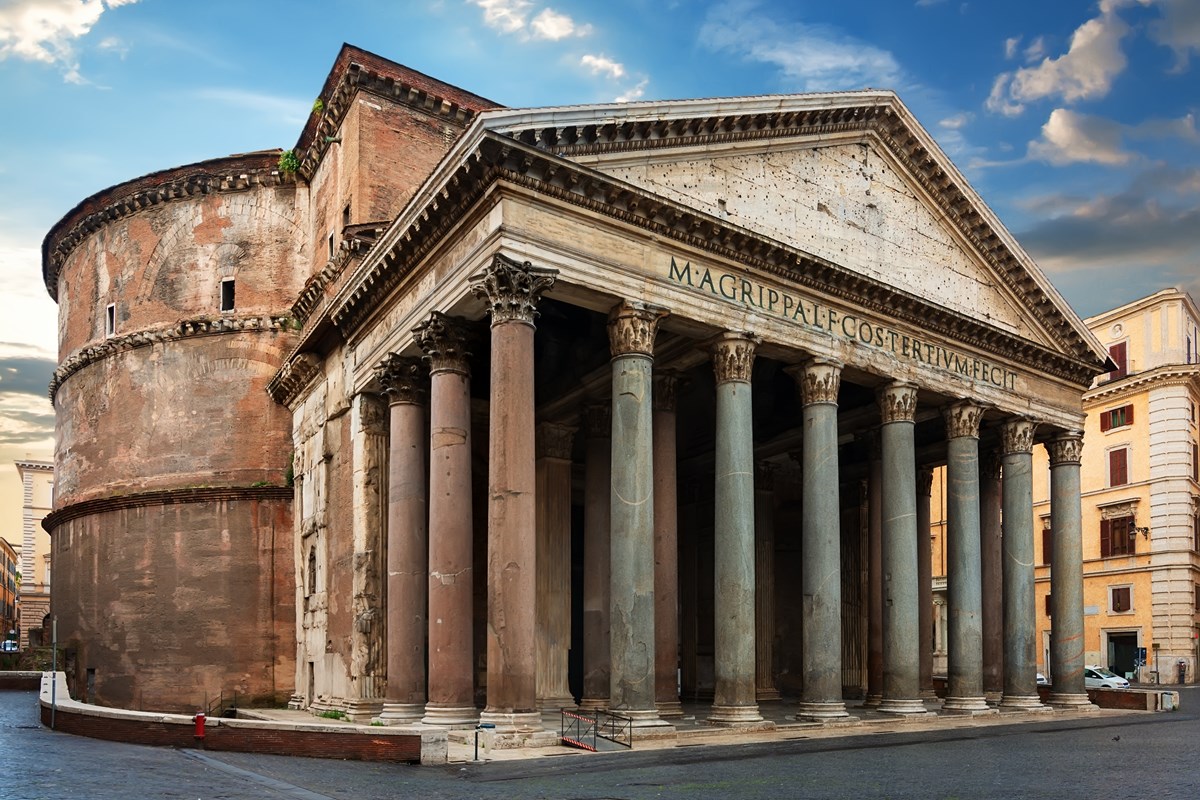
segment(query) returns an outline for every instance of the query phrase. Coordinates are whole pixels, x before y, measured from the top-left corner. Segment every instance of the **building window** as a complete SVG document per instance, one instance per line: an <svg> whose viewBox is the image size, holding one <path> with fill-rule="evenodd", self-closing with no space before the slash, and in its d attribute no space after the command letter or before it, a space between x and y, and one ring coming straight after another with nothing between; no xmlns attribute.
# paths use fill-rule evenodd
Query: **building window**
<svg viewBox="0 0 1200 800"><path fill-rule="evenodd" d="M110 337L115 334L115 304L110 304L106 307L105 314L105 335Z"/></svg>
<svg viewBox="0 0 1200 800"><path fill-rule="evenodd" d="M1194 441L1191 446L1192 477L1193 481L1200 481L1200 448Z"/></svg>
<svg viewBox="0 0 1200 800"><path fill-rule="evenodd" d="M1101 520L1100 537L1101 557L1106 558L1110 557L1131 555L1135 554L1136 544L1135 519L1131 516L1126 516Z"/></svg>
<svg viewBox="0 0 1200 800"><path fill-rule="evenodd" d="M333 260L335 253L335 235L331 232L328 237L327 243L328 247L328 258Z"/></svg>
<svg viewBox="0 0 1200 800"><path fill-rule="evenodd" d="M342 221L343 227L351 225L351 205L348 201L345 207L344 206L342 217Z"/></svg>
<svg viewBox="0 0 1200 800"><path fill-rule="evenodd" d="M1108 454L1109 468L1109 478L1108 485L1112 487L1124 485L1129 483L1128 464L1128 447L1111 449Z"/></svg>
<svg viewBox="0 0 1200 800"><path fill-rule="evenodd" d="M307 587L307 597L316 593L316 582L317 560L315 548L311 546L308 554Z"/></svg>
<svg viewBox="0 0 1200 800"><path fill-rule="evenodd" d="M1116 428L1127 426L1133 423L1134 418L1132 405L1126 405L1120 407L1108 410L1102 413L1100 419L1101 431L1107 431Z"/></svg>
<svg viewBox="0 0 1200 800"><path fill-rule="evenodd" d="M1051 528L1045 527L1042 532L1042 563L1047 566L1051 565L1052 561L1053 547L1053 537Z"/></svg>
<svg viewBox="0 0 1200 800"><path fill-rule="evenodd" d="M1131 586L1116 586L1110 588L1110 613L1127 613L1132 611L1131 592Z"/></svg>
<svg viewBox="0 0 1200 800"><path fill-rule="evenodd" d="M1194 610L1200 612L1200 584L1194 585Z"/></svg>
<svg viewBox="0 0 1200 800"><path fill-rule="evenodd" d="M1124 377L1128 374L1127 363L1127 342L1120 342L1109 347L1109 355L1116 368L1109 373L1109 380L1115 380Z"/></svg>
<svg viewBox="0 0 1200 800"><path fill-rule="evenodd" d="M235 304L235 281L232 277L221 280L220 307L220 311L225 312L234 310Z"/></svg>
<svg viewBox="0 0 1200 800"><path fill-rule="evenodd" d="M1200 516L1195 516L1193 519L1193 550L1200 553Z"/></svg>
<svg viewBox="0 0 1200 800"><path fill-rule="evenodd" d="M1051 610L1052 606L1051 599L1051 595L1047 594L1044 598L1044 609L1046 617L1051 617Z"/></svg>

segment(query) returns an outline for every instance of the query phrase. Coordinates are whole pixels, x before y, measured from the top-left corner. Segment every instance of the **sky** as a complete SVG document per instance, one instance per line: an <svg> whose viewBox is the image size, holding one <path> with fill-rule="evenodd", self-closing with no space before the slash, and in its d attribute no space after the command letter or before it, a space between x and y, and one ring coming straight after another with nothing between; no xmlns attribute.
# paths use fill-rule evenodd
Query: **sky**
<svg viewBox="0 0 1200 800"><path fill-rule="evenodd" d="M394 0L236 0L0 0L0 188L0 535L12 536L20 517L14 458L52 458L53 413L45 391L56 360L56 308L41 281L40 244L47 230L79 201L106 187L153 171L234 153L293 146L342 42L353 44L510 107L877 88L894 89L1079 314L1086 317L1173 285L1188 289L1200 300L1200 138L1195 119L1200 101L1200 0L786 0L606 0L441 0L416 4Z"/></svg>

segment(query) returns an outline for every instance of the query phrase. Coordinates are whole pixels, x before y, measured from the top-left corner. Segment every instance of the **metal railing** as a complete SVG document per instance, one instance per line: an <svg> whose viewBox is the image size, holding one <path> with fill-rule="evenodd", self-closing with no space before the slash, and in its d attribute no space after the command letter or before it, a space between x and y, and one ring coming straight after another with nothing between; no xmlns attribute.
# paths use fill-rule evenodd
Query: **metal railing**
<svg viewBox="0 0 1200 800"><path fill-rule="evenodd" d="M611 712L599 711L597 715L597 733L600 737L631 749L632 745L632 719Z"/></svg>
<svg viewBox="0 0 1200 800"><path fill-rule="evenodd" d="M596 719L564 710L561 713L561 727L560 738L563 744L594 752L596 751Z"/></svg>

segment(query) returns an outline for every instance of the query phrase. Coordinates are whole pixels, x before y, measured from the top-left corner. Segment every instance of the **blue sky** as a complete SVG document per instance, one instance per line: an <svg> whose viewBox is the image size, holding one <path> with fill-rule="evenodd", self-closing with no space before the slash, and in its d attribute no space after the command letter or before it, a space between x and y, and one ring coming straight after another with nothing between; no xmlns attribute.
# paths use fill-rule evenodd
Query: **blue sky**
<svg viewBox="0 0 1200 800"><path fill-rule="evenodd" d="M894 89L1083 317L1169 286L1185 286L1200 298L1200 137L1194 120L1200 100L1200 0L846 0L817 2L613 0L600 4L570 0L442 0L438 2L247 2L164 0L0 0L0 100L7 112L0 128L0 250L5 312L0 315L0 466L22 456L49 457L52 411L43 397L55 352L56 308L41 286L39 246L45 231L78 201L104 187L156 170L238 152L293 145L342 41L351 43L509 106L521 106L871 88Z"/></svg>

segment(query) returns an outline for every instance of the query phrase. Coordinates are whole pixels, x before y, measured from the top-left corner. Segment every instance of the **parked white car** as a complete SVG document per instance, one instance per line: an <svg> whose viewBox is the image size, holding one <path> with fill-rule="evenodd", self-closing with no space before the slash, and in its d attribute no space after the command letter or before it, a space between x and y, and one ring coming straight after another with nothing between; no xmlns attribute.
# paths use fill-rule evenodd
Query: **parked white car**
<svg viewBox="0 0 1200 800"><path fill-rule="evenodd" d="M1093 665L1087 665L1084 670L1085 684L1086 688L1094 688L1125 689L1130 687L1128 680L1105 668Z"/></svg>
<svg viewBox="0 0 1200 800"><path fill-rule="evenodd" d="M1036 683L1039 685L1048 685L1048 682L1044 674L1040 672L1036 672Z"/></svg>

